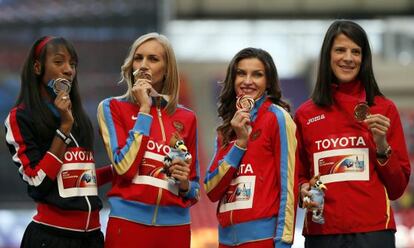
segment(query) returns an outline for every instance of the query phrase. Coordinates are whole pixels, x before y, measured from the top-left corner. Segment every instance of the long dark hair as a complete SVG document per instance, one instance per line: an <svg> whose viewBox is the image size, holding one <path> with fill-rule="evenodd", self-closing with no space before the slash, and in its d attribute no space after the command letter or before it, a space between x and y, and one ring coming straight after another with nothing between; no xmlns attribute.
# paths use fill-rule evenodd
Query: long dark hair
<svg viewBox="0 0 414 248"><path fill-rule="evenodd" d="M361 67L356 79L360 80L364 87L366 92L366 101L371 107L374 102L374 97L379 95L382 96L374 75L372 65L372 55L367 35L363 28L355 22L347 20L337 20L331 24L326 33L321 50L316 84L311 97L314 103L320 106L329 106L333 104L331 84L338 81L334 74L330 65L331 55L330 55L334 40L338 35L343 34L361 47L362 57Z"/></svg>
<svg viewBox="0 0 414 248"><path fill-rule="evenodd" d="M223 135L223 145L227 145L232 138L235 137L235 133L231 127L230 122L237 110L236 107L236 93L234 87L234 83L236 76L237 66L240 60L251 58L257 58L262 62L265 68L266 84L267 97L274 103L284 108L289 112L290 108L289 104L282 100L282 95L277 70L274 61L269 53L261 49L248 47L238 52L233 58L228 66L225 80L221 83L222 89L219 98L218 116L222 119L222 124L217 129Z"/></svg>
<svg viewBox="0 0 414 248"><path fill-rule="evenodd" d="M32 113L33 120L36 125L37 130L42 137L53 137L60 123L49 108L46 102L41 96L42 79L45 72L45 63L47 51L50 49L66 48L77 67L78 61L78 56L73 45L68 41L61 37L42 37L34 42L24 63L21 74L21 86L19 95L14 106L22 105ZM77 72L72 82L70 96L72 107L72 111L74 119L74 127L80 135L79 135L85 142L86 147L91 150L93 149L93 138L94 140L93 128L89 118L83 109L78 86ZM40 61L41 67L40 75L35 75L34 66L36 60ZM47 44L43 43L48 39Z"/></svg>

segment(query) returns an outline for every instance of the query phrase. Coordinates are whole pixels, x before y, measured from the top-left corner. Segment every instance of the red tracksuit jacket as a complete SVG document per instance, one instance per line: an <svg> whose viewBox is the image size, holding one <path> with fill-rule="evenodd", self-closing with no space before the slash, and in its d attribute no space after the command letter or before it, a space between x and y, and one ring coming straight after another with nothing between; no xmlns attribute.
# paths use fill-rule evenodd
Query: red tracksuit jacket
<svg viewBox="0 0 414 248"><path fill-rule="evenodd" d="M219 243L227 245L235 245L267 239L273 239L277 247L290 247L293 241L297 195L295 167L295 154L296 150L295 125L289 114L281 107L274 104L264 96L256 102L251 114L252 118L252 129L246 151L234 145L234 141L223 147L220 136L218 135L215 155L207 171L204 185L209 198L213 201L219 201L217 209L217 215L219 223Z"/></svg>
<svg viewBox="0 0 414 248"><path fill-rule="evenodd" d="M323 108L317 106L310 100L301 105L296 112L295 119L297 126L298 147L300 154L299 183L307 182L311 177L317 174L321 174L321 181L325 183L328 189L325 193L325 201L324 208L325 224L312 223L310 210L306 217L303 231L304 235L334 234L366 232L389 229L395 230L396 228L392 210L390 204L390 200L395 200L403 194L409 180L410 168L401 122L395 105L388 98L376 96L374 100L374 105L370 107L370 114L379 113L391 119L391 125L387 134L387 140L392 148L392 154L388 161L383 165L378 162L376 156L376 147L371 132L363 122L356 121L354 117L354 109L357 104L365 100L365 91L360 81L333 86L334 105Z"/></svg>
<svg viewBox="0 0 414 248"><path fill-rule="evenodd" d="M163 108L167 102L163 101L157 106L155 98L149 114L139 113L139 106L122 98L108 98L100 103L98 109L98 121L101 133L107 152L116 172L112 187L108 193L109 201L111 205L110 217L120 218L147 225L164 226L184 225L190 223L190 213L189 208L199 200L199 173L197 153L197 142L196 118L195 113L179 105L172 115L167 114ZM164 156L170 152L169 140L174 132L178 132L183 139L192 157L192 161L190 165L190 188L185 197L179 196L178 185L170 182L162 171Z"/></svg>

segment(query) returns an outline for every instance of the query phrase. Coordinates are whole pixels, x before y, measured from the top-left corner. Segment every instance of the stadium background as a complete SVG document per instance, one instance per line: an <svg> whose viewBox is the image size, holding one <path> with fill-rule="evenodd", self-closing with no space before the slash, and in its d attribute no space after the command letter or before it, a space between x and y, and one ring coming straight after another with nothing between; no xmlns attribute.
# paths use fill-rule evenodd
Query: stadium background
<svg viewBox="0 0 414 248"><path fill-rule="evenodd" d="M374 56L374 71L383 93L395 101L399 108L405 130L407 144L412 164L414 157L414 66L414 0L408 0L233 0L89 0L85 1L65 0L0 0L0 119L2 123L18 94L20 69L33 41L43 35L64 36L73 42L79 54L80 59L78 75L84 104L95 128L95 142L97 167L108 163L98 132L96 120L96 108L99 102L108 96L119 95L126 89L118 84L120 67L132 42L142 34L155 31L165 34L171 41L176 52L182 80L181 103L195 110L198 117L200 161L202 178L212 154L215 131L218 121L216 114L218 87L217 82L223 79L228 62L236 52L247 46L260 47L270 52L276 63L282 83L283 94L293 106L293 112L309 95L315 80L316 64L324 33L332 20L340 18L352 19L361 24L368 33ZM18 175L16 166L12 163L4 141L4 128L0 132L0 230L0 248L19 247L21 237L34 212L34 204L26 195L24 185ZM217 236L215 214L215 204L210 203L203 192L201 201L192 208L192 248L216 247ZM414 247L414 181L412 180L404 196L393 204L398 225L397 244L399 248ZM303 211L298 211L296 237L293 248L303 247L303 238L300 233L303 219ZM100 193L105 200L105 209L101 212L103 228L105 228L108 211L105 196L108 186L100 188Z"/></svg>

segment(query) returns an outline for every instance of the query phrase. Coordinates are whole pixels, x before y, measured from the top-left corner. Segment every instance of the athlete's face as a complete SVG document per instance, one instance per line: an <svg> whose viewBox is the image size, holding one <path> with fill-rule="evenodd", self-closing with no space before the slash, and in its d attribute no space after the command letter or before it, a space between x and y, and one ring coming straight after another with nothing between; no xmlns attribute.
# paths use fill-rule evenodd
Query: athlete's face
<svg viewBox="0 0 414 248"><path fill-rule="evenodd" d="M44 73L42 79L43 84L47 85L48 82L53 79L62 78L66 79L71 82L72 82L76 74L76 61L72 58L70 54L66 48L62 46L54 48L52 47L47 49L45 61L44 66ZM40 75L41 69L40 62L36 60L35 65L35 73Z"/></svg>
<svg viewBox="0 0 414 248"><path fill-rule="evenodd" d="M356 78L360 70L362 59L362 52L361 48L344 34L340 34L335 38L330 52L331 58L330 64L332 71L338 80L339 83L344 83L352 81Z"/></svg>
<svg viewBox="0 0 414 248"><path fill-rule="evenodd" d="M133 62L132 66L134 72L138 69L143 70L149 70L152 76L151 85L157 92L161 92L162 90L164 78L166 71L165 50L161 44L157 40L153 39L145 42L139 46L136 50L133 58Z"/></svg>
<svg viewBox="0 0 414 248"><path fill-rule="evenodd" d="M251 97L255 100L261 97L264 93L266 89L266 80L267 82L265 71L265 67L263 63L259 59L255 58L247 58L239 61L236 68L235 86L234 84L236 95L247 95Z"/></svg>
<svg viewBox="0 0 414 248"><path fill-rule="evenodd" d="M46 54L44 66L44 73L42 77L42 85L45 87L41 87L41 91L43 95L47 96L46 92L46 88L49 81L54 79L61 78L65 79L72 82L76 74L76 62L71 56L67 49L63 46L56 47L48 47ZM34 70L35 74L40 75L42 70L42 66L40 61L35 61Z"/></svg>

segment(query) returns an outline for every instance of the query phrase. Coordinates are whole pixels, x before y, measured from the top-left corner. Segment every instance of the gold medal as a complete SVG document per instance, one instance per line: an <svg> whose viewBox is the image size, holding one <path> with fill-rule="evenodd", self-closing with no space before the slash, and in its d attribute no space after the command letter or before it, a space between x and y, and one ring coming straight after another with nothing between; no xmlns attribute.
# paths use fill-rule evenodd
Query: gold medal
<svg viewBox="0 0 414 248"><path fill-rule="evenodd" d="M134 75L135 80L142 79L146 79L151 81L152 80L152 76L151 71L147 70L138 69L133 72L133 77Z"/></svg>
<svg viewBox="0 0 414 248"><path fill-rule="evenodd" d="M354 109L354 116L357 121L360 122L364 121L370 113L369 111L369 107L367 103L365 102L361 102L356 105Z"/></svg>

